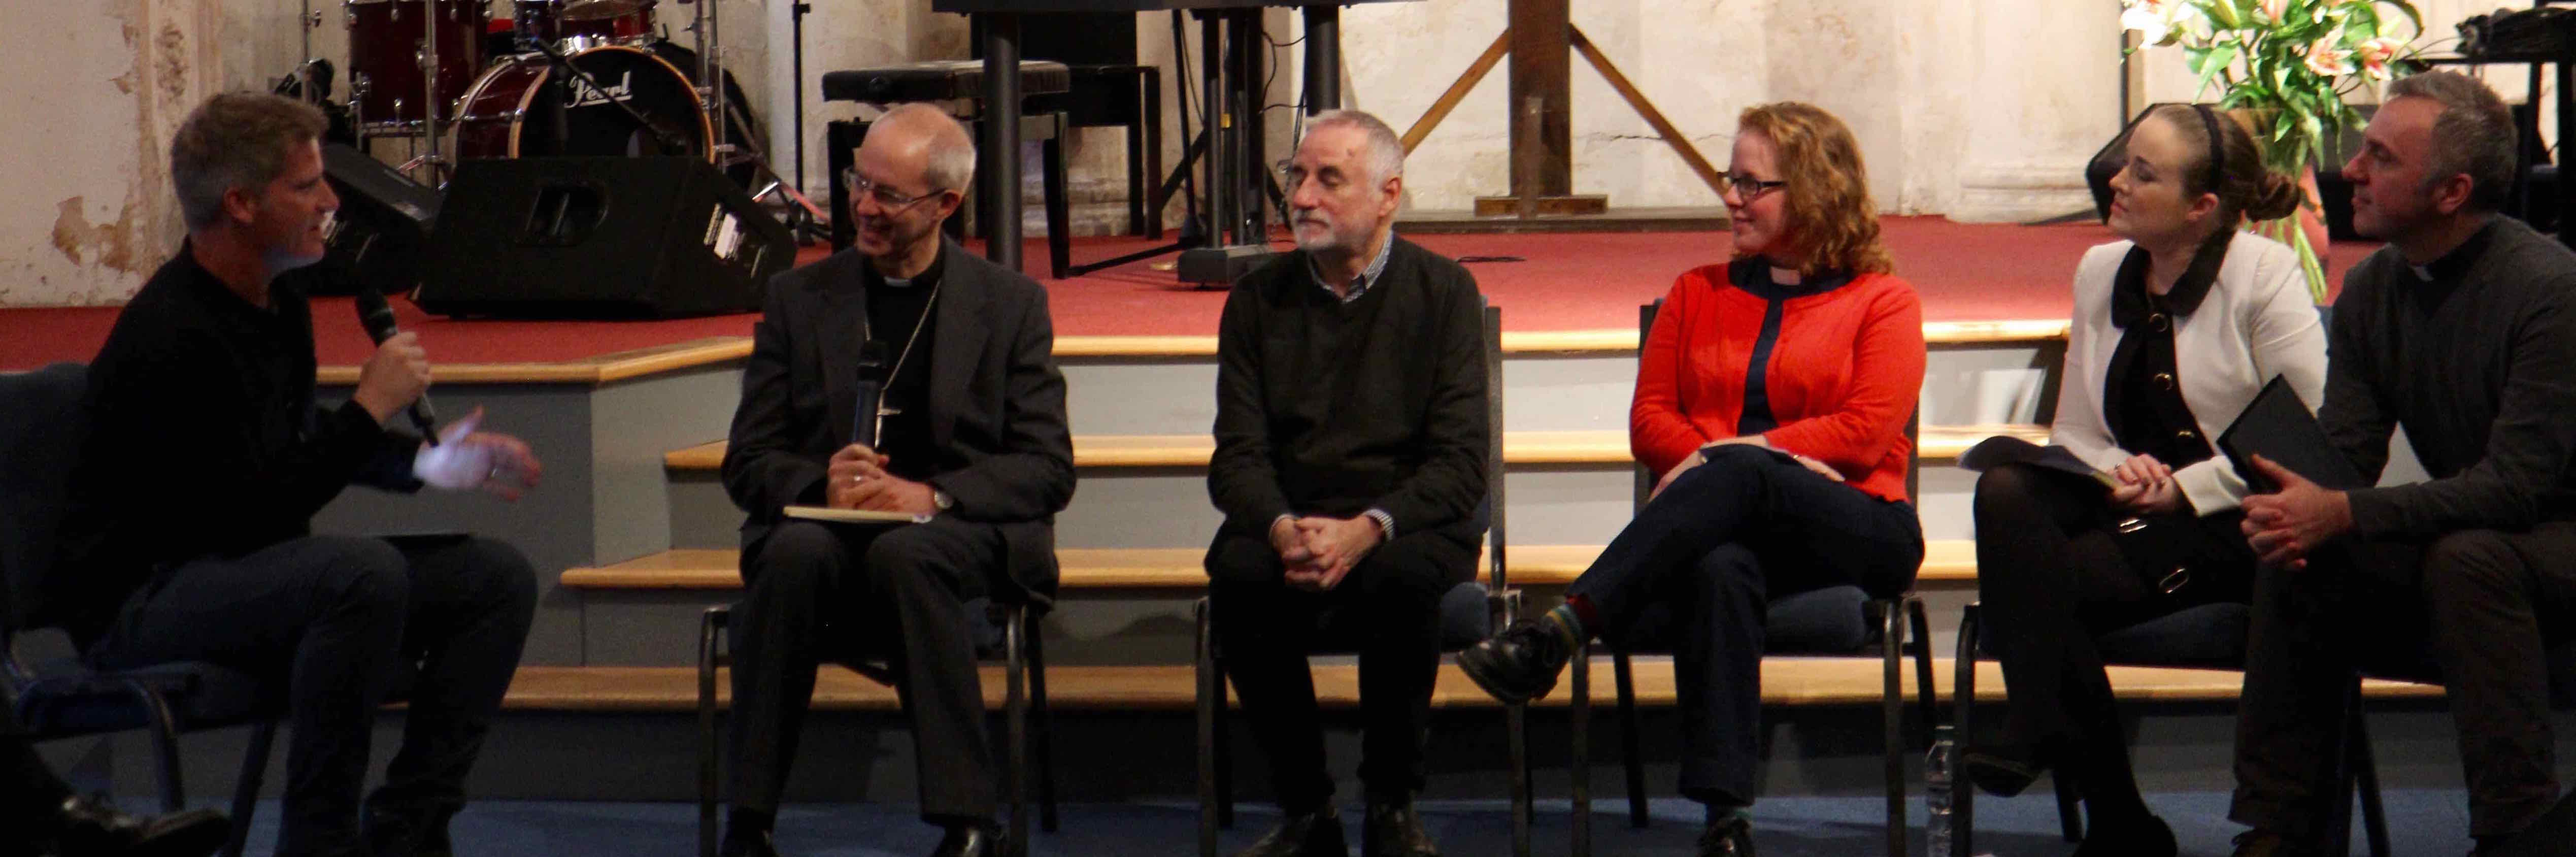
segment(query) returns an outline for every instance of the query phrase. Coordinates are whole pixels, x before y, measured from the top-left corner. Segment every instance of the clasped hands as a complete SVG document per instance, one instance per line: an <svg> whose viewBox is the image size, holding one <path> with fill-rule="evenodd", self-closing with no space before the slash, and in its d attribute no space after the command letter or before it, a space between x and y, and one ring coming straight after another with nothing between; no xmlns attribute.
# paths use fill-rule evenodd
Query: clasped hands
<svg viewBox="0 0 2576 857"><path fill-rule="evenodd" d="M934 490L930 485L896 476L885 470L891 458L865 445L851 444L835 453L827 464L826 503L830 508L896 512L915 515L932 515L938 513Z"/></svg>
<svg viewBox="0 0 2576 857"><path fill-rule="evenodd" d="M2110 499L2115 507L2137 514L2168 514L2181 511L2183 495L2174 477L2174 470L2151 455L2137 453L2110 471L2117 483L2111 490Z"/></svg>
<svg viewBox="0 0 2576 857"><path fill-rule="evenodd" d="M1358 561L1381 544L1384 534L1375 520L1363 515L1350 518L1333 518L1316 516L1279 518L1271 525L1269 536L1272 547L1278 552L1285 566L1285 579L1290 586L1313 592L1324 592L1335 588L1349 573Z"/></svg>

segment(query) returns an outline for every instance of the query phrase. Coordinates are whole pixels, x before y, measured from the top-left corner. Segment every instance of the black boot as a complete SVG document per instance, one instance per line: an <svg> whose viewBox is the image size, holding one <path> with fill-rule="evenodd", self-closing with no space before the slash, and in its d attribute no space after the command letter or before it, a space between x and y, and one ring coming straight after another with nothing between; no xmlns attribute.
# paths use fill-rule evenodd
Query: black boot
<svg viewBox="0 0 2576 857"><path fill-rule="evenodd" d="M1008 852L1004 836L988 824L967 823L949 825L941 843L932 853L932 857L1001 857Z"/></svg>
<svg viewBox="0 0 2576 857"><path fill-rule="evenodd" d="M1363 857L1439 857L1436 845L1429 837L1408 797L1382 801L1373 798L1368 802L1364 822Z"/></svg>
<svg viewBox="0 0 2576 857"><path fill-rule="evenodd" d="M1564 637L1553 624L1544 620L1525 619L1461 652L1457 659L1462 670L1483 689L1498 700L1507 703L1519 703L1544 698L1553 688L1570 655Z"/></svg>
<svg viewBox="0 0 2576 857"><path fill-rule="evenodd" d="M35 853L51 853L64 857L200 857L226 844L232 828L223 815L211 810L194 810L153 818L140 818L119 812L103 801L75 796L64 801L54 819L52 850L39 847Z"/></svg>
<svg viewBox="0 0 2576 857"><path fill-rule="evenodd" d="M1235 853L1234 857L1346 857L1348 851L1338 814L1329 804L1313 812L1289 816L1276 828L1248 848Z"/></svg>
<svg viewBox="0 0 2576 857"><path fill-rule="evenodd" d="M448 827L456 809L434 809L423 812L402 811L384 807L370 807L365 820L365 832L371 854L377 857L452 857L453 853Z"/></svg>
<svg viewBox="0 0 2576 857"><path fill-rule="evenodd" d="M747 818L743 811L737 810L729 819L719 852L720 857L778 857L770 824L757 820Z"/></svg>
<svg viewBox="0 0 2576 857"><path fill-rule="evenodd" d="M1753 857L1755 852L1750 830L1749 818L1739 813L1705 828L1697 843L1698 857Z"/></svg>

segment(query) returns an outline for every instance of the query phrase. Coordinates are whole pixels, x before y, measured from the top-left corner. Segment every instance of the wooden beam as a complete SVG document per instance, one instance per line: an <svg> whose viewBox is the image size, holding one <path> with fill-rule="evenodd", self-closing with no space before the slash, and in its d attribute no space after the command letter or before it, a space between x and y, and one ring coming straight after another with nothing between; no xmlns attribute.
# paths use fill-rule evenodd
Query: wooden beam
<svg viewBox="0 0 2576 857"><path fill-rule="evenodd" d="M1660 113L1640 90L1613 65L1606 55L1578 29L1569 24L1567 33L1573 48L1582 54L1612 86L1694 170L1713 192L1722 197L1724 185L1720 175L1679 130Z"/></svg>
<svg viewBox="0 0 2576 857"><path fill-rule="evenodd" d="M1520 197L1571 195L1571 132L1569 35L1571 31L1569 0L1510 0L1510 90L1507 102L1514 116L1534 97L1542 105L1537 137L1525 137L1517 121L1512 123L1511 148L1517 164L1520 153L1534 150L1539 161L1536 186L1523 186L1517 173L1510 194Z"/></svg>
<svg viewBox="0 0 2576 857"><path fill-rule="evenodd" d="M1402 136L1403 150L1409 155L1417 149L1422 142L1489 73L1509 51L1511 33L1508 29L1496 36L1494 41Z"/></svg>

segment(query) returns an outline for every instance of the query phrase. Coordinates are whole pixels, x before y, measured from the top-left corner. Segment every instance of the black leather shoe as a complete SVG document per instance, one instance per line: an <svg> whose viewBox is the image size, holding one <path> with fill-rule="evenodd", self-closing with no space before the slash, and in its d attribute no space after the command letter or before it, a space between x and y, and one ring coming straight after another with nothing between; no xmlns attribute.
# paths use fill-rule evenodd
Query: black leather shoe
<svg viewBox="0 0 2576 857"><path fill-rule="evenodd" d="M1287 817L1280 825L1248 848L1235 853L1232 857L1346 857L1348 850L1338 814L1333 808L1327 806L1315 812Z"/></svg>
<svg viewBox="0 0 2576 857"><path fill-rule="evenodd" d="M979 825L968 824L948 827L941 843L932 853L932 857L1003 857L1007 852L1003 834Z"/></svg>
<svg viewBox="0 0 2576 857"><path fill-rule="evenodd" d="M229 821L213 810L195 810L147 819L123 814L102 801L75 797L63 802L52 853L65 857L203 857L225 844L231 831Z"/></svg>
<svg viewBox="0 0 2576 857"><path fill-rule="evenodd" d="M448 825L455 811L443 809L430 810L425 813L405 812L371 806L366 817L365 831L371 854L375 857L452 857L453 849L449 838Z"/></svg>
<svg viewBox="0 0 2576 857"><path fill-rule="evenodd" d="M1520 703L1543 698L1552 690L1570 655L1563 637L1552 624L1542 620L1521 620L1495 636L1479 642L1459 654L1458 662L1463 671L1483 689L1498 700L1507 703Z"/></svg>
<svg viewBox="0 0 2576 857"><path fill-rule="evenodd" d="M2087 831L2084 840L2073 853L2072 857L2177 857L2178 846L2169 826L2154 816L2148 815L2134 821L2107 824L2097 823Z"/></svg>
<svg viewBox="0 0 2576 857"><path fill-rule="evenodd" d="M739 825L729 825L719 851L720 857L778 857L779 853L775 848L772 830Z"/></svg>
<svg viewBox="0 0 2576 857"><path fill-rule="evenodd" d="M1363 857L1438 857L1438 848L1427 834L1410 801L1372 801L1367 806L1364 822Z"/></svg>
<svg viewBox="0 0 2576 857"><path fill-rule="evenodd" d="M2240 833L2233 839L2234 857L2312 857L2312 852L2300 847L2280 834L2256 829Z"/></svg>
<svg viewBox="0 0 2576 857"><path fill-rule="evenodd" d="M1752 857L1755 853L1748 818L1739 814L1732 818L1705 828L1697 843L1697 854L1701 857Z"/></svg>
<svg viewBox="0 0 2576 857"><path fill-rule="evenodd" d="M2043 755L1996 748L1972 748L1961 755L1961 773L1980 791L1997 797L2010 798L2021 794L2034 784L2037 778L2052 767Z"/></svg>

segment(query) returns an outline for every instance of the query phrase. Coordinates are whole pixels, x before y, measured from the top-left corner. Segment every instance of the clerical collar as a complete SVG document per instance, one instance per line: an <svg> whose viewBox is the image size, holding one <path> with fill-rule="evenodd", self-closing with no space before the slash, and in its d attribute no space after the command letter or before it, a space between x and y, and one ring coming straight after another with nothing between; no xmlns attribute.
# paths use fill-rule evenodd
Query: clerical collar
<svg viewBox="0 0 2576 857"><path fill-rule="evenodd" d="M2457 247L2426 265L2411 266L2419 279L2428 282L2456 282L2464 278L2492 242L2498 218L2491 215L2485 224Z"/></svg>
<svg viewBox="0 0 2576 857"><path fill-rule="evenodd" d="M865 282L870 286L882 285L897 289L935 286L940 281L948 251L947 243L944 237L930 265L912 277L899 279L884 276L878 269L873 259L867 260L863 266Z"/></svg>
<svg viewBox="0 0 2576 857"><path fill-rule="evenodd" d="M1734 260L1728 267L1728 277L1731 284L1764 300L1781 300L1825 293L1849 284L1856 277L1850 272L1829 269L1805 276L1800 282L1784 284L1774 281L1772 272L1775 267L1783 267L1764 257L1755 256Z"/></svg>
<svg viewBox="0 0 2576 857"><path fill-rule="evenodd" d="M2133 245L2115 276L2112 298L2112 321L2115 326L2124 328L2140 322L2159 311L2176 316L2186 316L2195 311L2214 285L2236 233L2234 229L2224 229L2204 240L2171 290L2160 296L2148 293L2147 278L2153 259L2145 248Z"/></svg>

